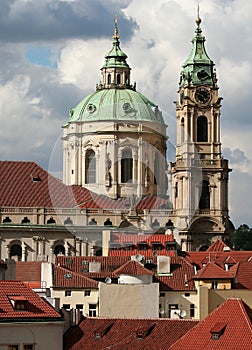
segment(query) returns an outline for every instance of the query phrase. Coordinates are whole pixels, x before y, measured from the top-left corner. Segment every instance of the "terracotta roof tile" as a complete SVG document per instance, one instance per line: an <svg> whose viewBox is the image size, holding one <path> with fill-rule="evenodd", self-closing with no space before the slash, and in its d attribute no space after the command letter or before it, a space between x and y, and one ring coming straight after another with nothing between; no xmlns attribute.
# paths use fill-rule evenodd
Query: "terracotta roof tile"
<svg viewBox="0 0 252 350"><path fill-rule="evenodd" d="M131 260L129 261L128 261L120 267L113 272L117 275L125 274L126 275L152 275L155 273L145 268L144 267L143 265L136 261L132 260Z"/></svg>
<svg viewBox="0 0 252 350"><path fill-rule="evenodd" d="M92 256L74 256L70 257L64 256L56 256L55 266L56 265L63 267L69 270L80 274L87 277L96 279L102 279L108 277L118 278L113 271L121 266L131 258L129 257L114 257ZM90 263L95 262L100 263L100 271L94 272L89 272L90 268Z"/></svg>
<svg viewBox="0 0 252 350"><path fill-rule="evenodd" d="M16 280L18 280L28 282L33 282L38 281L36 282L41 282L41 268L42 262L23 262L17 261L16 264Z"/></svg>
<svg viewBox="0 0 252 350"><path fill-rule="evenodd" d="M184 291L188 290L195 290L194 282L193 282L192 278L194 274L194 270L192 265L182 257L171 257L171 272L170 276L154 275L154 282L159 282L160 291L180 290Z"/></svg>
<svg viewBox="0 0 252 350"><path fill-rule="evenodd" d="M91 350L95 349L97 350L108 349L119 350L124 349L145 350L147 349L152 350L169 349L172 344L198 323L198 321L184 320L178 320L156 319L152 320L140 319L121 319L85 318L79 325L68 330L64 336L64 350L77 350L82 349Z"/></svg>
<svg viewBox="0 0 252 350"><path fill-rule="evenodd" d="M98 282L74 272L70 271L67 269L54 265L53 270L53 287L56 288L87 288L92 288L97 289L98 287Z"/></svg>
<svg viewBox="0 0 252 350"><path fill-rule="evenodd" d="M200 270L195 274L193 278L196 279L230 279L234 278L234 274L232 272L224 270L224 269L220 267L216 264L212 262L209 262Z"/></svg>
<svg viewBox="0 0 252 350"><path fill-rule="evenodd" d="M70 208L74 207L87 208L115 209L128 210L130 205L129 198L117 200L113 200L103 195L99 195L91 192L81 186L66 186L58 179L51 175L37 164L33 162L9 161L0 161L0 207L33 207L52 208L56 207L61 208ZM167 199L154 196L148 196L143 198L136 203L136 210L141 212L143 208L145 209L158 209L167 203Z"/></svg>
<svg viewBox="0 0 252 350"><path fill-rule="evenodd" d="M169 247L174 243L174 249L175 247L175 242L174 238L172 234L167 235L165 234L131 234L117 233L113 233L111 239L111 248L109 252L109 256L130 256L138 254L142 254L144 256L152 256L155 250L159 255L167 255L174 256L176 252L173 250L169 250ZM113 249L113 244L117 247Z"/></svg>
<svg viewBox="0 0 252 350"><path fill-rule="evenodd" d="M221 240L219 239L215 241L206 251L207 252L212 252L216 251L219 252L227 250L225 251L231 251L232 249L226 244Z"/></svg>
<svg viewBox="0 0 252 350"><path fill-rule="evenodd" d="M252 326L251 319L252 311L241 299L228 299L191 330L170 347L170 350L189 350L187 349L202 350L208 349L215 350L222 349L235 350L239 349L246 350L250 350L252 342Z"/></svg>
<svg viewBox="0 0 252 350"><path fill-rule="evenodd" d="M38 296L33 290L28 287L23 283L19 281L0 281L0 322L6 319L44 319L48 319L52 318L61 319L60 314L56 312L52 306L43 299ZM23 300L25 305L25 309L16 311L11 302L15 303L14 302L18 299L19 301Z"/></svg>

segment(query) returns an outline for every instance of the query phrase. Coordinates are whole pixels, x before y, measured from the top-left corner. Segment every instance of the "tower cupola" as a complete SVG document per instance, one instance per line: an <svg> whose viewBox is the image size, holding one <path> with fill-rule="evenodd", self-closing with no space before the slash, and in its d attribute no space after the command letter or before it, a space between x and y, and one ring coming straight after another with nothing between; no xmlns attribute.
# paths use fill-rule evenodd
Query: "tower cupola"
<svg viewBox="0 0 252 350"><path fill-rule="evenodd" d="M200 26L201 22L201 18L199 16L199 10L198 15L195 22L196 22L197 26L195 31L195 35L192 40L192 49L190 54L188 58L183 65L183 69L180 75L180 87L187 85L200 85L202 84L215 86L217 81L216 79L216 75L214 71L214 63L209 57L206 51L205 46L205 36L202 35L202 30Z"/></svg>
<svg viewBox="0 0 252 350"><path fill-rule="evenodd" d="M117 17L115 17L114 23L115 23L113 39L113 44L112 48L105 56L105 60L106 60L104 65L101 69L102 73L102 82L97 86L97 90L115 88L134 88L130 84L130 68L127 62L127 55L121 50L120 45L118 28L117 23Z"/></svg>

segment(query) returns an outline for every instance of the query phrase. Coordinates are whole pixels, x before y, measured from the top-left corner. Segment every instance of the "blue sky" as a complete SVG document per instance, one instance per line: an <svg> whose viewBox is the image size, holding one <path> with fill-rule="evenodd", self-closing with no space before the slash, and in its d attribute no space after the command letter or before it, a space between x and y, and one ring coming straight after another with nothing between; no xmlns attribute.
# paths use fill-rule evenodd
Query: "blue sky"
<svg viewBox="0 0 252 350"><path fill-rule="evenodd" d="M173 147L176 141L176 124L174 103L176 99L181 66L189 55L191 48L191 40L194 34L198 0L95 0L6 0L1 4L0 19L0 115L1 120L0 139L0 154L2 160L33 160L48 170L56 153L58 162L53 170L60 174L61 160L61 126L66 122L70 108L74 106L88 94L94 91L96 83L100 81L100 69L104 63L104 55L111 48L114 22L114 14L118 14L121 47L128 56L128 62L132 69L132 82L137 81L137 89L157 104L162 111L168 125L168 134ZM221 129L223 153L230 161L230 166L233 170L230 176L230 215L236 226L242 223L252 226L252 156L251 151L252 129L251 107L252 55L252 3L245 0L200 0L200 12L203 33L206 37L206 48L209 56L215 62L220 94L223 98L221 120Z"/></svg>
<svg viewBox="0 0 252 350"><path fill-rule="evenodd" d="M53 56L53 53L50 48L46 47L35 46L31 46L26 49L26 53L25 53L27 61L32 64L36 65L47 66L54 68L57 68L57 63Z"/></svg>

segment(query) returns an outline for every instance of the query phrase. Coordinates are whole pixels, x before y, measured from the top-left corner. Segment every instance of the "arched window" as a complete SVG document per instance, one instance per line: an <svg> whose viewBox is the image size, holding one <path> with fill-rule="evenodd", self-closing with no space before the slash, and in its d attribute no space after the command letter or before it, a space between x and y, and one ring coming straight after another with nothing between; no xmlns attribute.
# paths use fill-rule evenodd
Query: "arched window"
<svg viewBox="0 0 252 350"><path fill-rule="evenodd" d="M181 123L181 143L185 142L184 141L184 119L182 116Z"/></svg>
<svg viewBox="0 0 252 350"><path fill-rule="evenodd" d="M206 117L204 116L199 116L197 120L197 142L208 142L208 122Z"/></svg>
<svg viewBox="0 0 252 350"><path fill-rule="evenodd" d="M20 260L21 262L22 254L22 249L20 244L13 244L10 249L10 258L11 258L16 256L19 262Z"/></svg>
<svg viewBox="0 0 252 350"><path fill-rule="evenodd" d="M132 154L131 150L125 149L127 150L123 150L122 154L121 165L121 182L123 183L132 182L133 168L133 161Z"/></svg>
<svg viewBox="0 0 252 350"><path fill-rule="evenodd" d="M111 84L111 74L108 74L107 80L107 84Z"/></svg>
<svg viewBox="0 0 252 350"><path fill-rule="evenodd" d="M13 221L7 216L3 219L3 223L10 223Z"/></svg>
<svg viewBox="0 0 252 350"><path fill-rule="evenodd" d="M70 217L67 217L64 222L65 225L72 225L73 223L73 222Z"/></svg>
<svg viewBox="0 0 252 350"><path fill-rule="evenodd" d="M65 247L61 244L59 244L55 246L54 249L54 254L57 255L65 255Z"/></svg>
<svg viewBox="0 0 252 350"><path fill-rule="evenodd" d="M121 74L117 74L117 84L120 84L121 82Z"/></svg>
<svg viewBox="0 0 252 350"><path fill-rule="evenodd" d="M24 217L21 222L23 224L29 224L30 223L30 219L28 217Z"/></svg>
<svg viewBox="0 0 252 350"><path fill-rule="evenodd" d="M203 180L202 182L201 193L199 205L199 209L210 209L210 197L209 182L207 180Z"/></svg>
<svg viewBox="0 0 252 350"><path fill-rule="evenodd" d="M55 224L56 223L55 219L51 216L47 221L47 224Z"/></svg>
<svg viewBox="0 0 252 350"><path fill-rule="evenodd" d="M96 183L96 164L95 153L93 150L89 150L86 154L86 158L85 165L86 165L85 172L86 184Z"/></svg>

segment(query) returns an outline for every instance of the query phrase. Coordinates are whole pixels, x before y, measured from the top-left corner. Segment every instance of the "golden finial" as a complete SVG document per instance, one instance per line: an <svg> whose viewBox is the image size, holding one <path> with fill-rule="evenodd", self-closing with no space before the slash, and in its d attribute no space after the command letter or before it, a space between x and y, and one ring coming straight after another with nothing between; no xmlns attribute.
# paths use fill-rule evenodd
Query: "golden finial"
<svg viewBox="0 0 252 350"><path fill-rule="evenodd" d="M197 10L197 17L195 21L198 26L200 25L201 21L201 19L199 15L199 5L198 3Z"/></svg>
<svg viewBox="0 0 252 350"><path fill-rule="evenodd" d="M117 27L118 19L117 13L114 18L114 26L115 24L113 39L119 39L118 30L118 25Z"/></svg>

